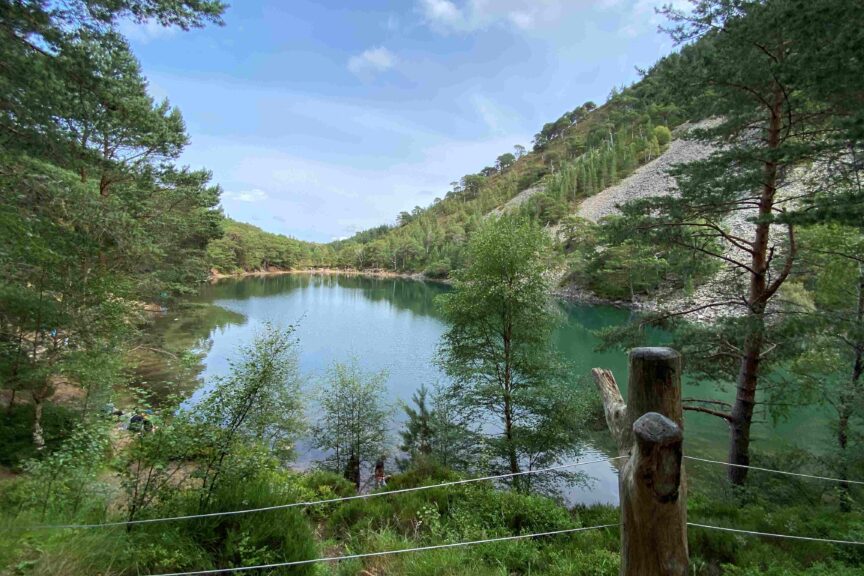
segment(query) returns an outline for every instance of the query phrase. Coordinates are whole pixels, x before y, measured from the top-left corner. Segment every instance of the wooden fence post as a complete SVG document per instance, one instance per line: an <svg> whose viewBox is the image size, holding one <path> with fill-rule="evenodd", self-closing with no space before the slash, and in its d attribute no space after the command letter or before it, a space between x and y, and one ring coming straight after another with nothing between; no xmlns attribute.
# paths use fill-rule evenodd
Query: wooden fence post
<svg viewBox="0 0 864 576"><path fill-rule="evenodd" d="M688 568L686 513L686 478L682 464L683 418L680 383L681 363L679 353L669 348L648 347L631 349L629 360L628 400L626 405L611 371L596 368L592 371L595 382L602 397L607 424L617 443L620 455L630 455L619 474L619 487L621 514L621 576L686 576Z"/></svg>

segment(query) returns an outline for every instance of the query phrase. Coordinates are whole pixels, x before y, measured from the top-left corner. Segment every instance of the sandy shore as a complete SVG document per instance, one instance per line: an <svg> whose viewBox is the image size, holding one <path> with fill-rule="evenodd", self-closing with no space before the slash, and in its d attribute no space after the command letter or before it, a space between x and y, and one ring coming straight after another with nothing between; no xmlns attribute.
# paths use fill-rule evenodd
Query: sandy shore
<svg viewBox="0 0 864 576"><path fill-rule="evenodd" d="M210 273L210 281L216 281L226 278L237 278L255 276L270 276L290 274L313 275L325 276L330 275L360 276L367 277L392 278L399 278L442 283L448 283L447 279L436 279L428 278L420 273L401 273L379 269L366 269L362 270L352 269L317 268L291 269L287 270L272 267L267 271L246 271L233 274L224 274L213 269Z"/></svg>

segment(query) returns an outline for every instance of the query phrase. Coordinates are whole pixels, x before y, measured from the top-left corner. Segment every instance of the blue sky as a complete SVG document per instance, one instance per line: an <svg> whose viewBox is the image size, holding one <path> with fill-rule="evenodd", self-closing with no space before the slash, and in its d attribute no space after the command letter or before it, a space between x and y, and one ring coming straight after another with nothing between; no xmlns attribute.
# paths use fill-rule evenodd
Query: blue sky
<svg viewBox="0 0 864 576"><path fill-rule="evenodd" d="M636 81L635 66L646 67L673 48L668 38L656 32L655 0L237 0L225 13L225 26L187 32L127 24L122 27L140 60L155 97L167 97L182 110L192 141L181 160L195 168L207 167L224 190L223 207L230 217L305 240L329 241L375 225L393 222L398 212L429 203L446 192L450 182L494 163L495 158L519 143L527 147L540 126L589 99L601 104L612 87Z"/></svg>

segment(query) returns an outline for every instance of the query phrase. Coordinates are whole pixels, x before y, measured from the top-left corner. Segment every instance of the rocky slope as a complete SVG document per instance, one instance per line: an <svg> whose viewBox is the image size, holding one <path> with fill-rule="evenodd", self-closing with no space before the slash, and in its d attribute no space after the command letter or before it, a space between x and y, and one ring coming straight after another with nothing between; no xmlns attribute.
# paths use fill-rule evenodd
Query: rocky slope
<svg viewBox="0 0 864 576"><path fill-rule="evenodd" d="M486 217L497 216L513 211L536 194L541 193L545 190L545 186L538 184L523 190L504 204L494 209L487 214Z"/></svg>
<svg viewBox="0 0 864 576"><path fill-rule="evenodd" d="M675 180L667 173L674 165L688 163L706 158L711 152L711 147L701 142L679 138L672 141L666 151L657 158L640 167L632 174L617 184L599 193L584 200L577 211L578 216L596 222L605 216L618 213L617 206L639 198L666 195L674 192L676 188ZM693 126L701 128L708 126L708 121ZM691 128L686 126L683 131Z"/></svg>
<svg viewBox="0 0 864 576"><path fill-rule="evenodd" d="M668 195L676 192L676 183L669 173L669 169L678 164L684 164L706 158L712 152L712 147L701 142L679 138L671 142L667 150L656 159L639 168L630 176L617 184L583 201L576 212L579 216L595 222L606 216L619 212L618 206L639 198ZM748 276L741 268L731 264L724 264L713 278L687 294L679 290L662 292L642 301L627 304L645 310L675 312L697 309L716 302L731 302L727 305L701 309L689 316L692 320L710 323L723 316L742 314L745 310L743 304L747 289ZM735 212L723 222L727 230L738 237L749 238L753 236L753 220L757 212L753 209ZM597 300L579 286L565 286L559 291L562 295L583 301ZM724 247L724 256L742 263L749 263L749 254L727 242ZM780 194L780 198L794 198L803 173L794 174L788 184ZM776 227L771 236L776 254L782 251L783 231ZM694 127L705 127L717 120L709 120ZM687 126L682 129L679 134L691 128ZM783 258L775 258L775 262L780 262Z"/></svg>

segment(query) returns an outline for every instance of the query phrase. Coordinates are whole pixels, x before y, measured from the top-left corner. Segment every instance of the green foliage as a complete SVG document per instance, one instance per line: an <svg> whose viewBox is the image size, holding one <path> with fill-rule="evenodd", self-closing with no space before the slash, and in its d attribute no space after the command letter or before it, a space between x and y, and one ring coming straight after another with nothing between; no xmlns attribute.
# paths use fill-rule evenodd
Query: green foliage
<svg viewBox="0 0 864 576"><path fill-rule="evenodd" d="M429 265L423 272L425 277L435 279L442 279L447 278L451 269L449 261L439 260Z"/></svg>
<svg viewBox="0 0 864 576"><path fill-rule="evenodd" d="M206 277L205 246L219 231L219 189L209 184L210 173L175 166L188 140L180 113L166 101L157 102L150 96L140 66L117 29L121 21L154 22L188 28L219 21L224 5L217 1L152 1L88 2L73 0L59 4L31 1L2 3L4 40L0 49L0 166L0 266L4 271L0 286L0 379L4 390L27 395L35 408L31 434L37 449L45 443L41 408L60 382L85 388L82 416L107 398L111 386L121 380L121 355L138 337L142 302L188 293L194 284Z"/></svg>
<svg viewBox="0 0 864 576"><path fill-rule="evenodd" d="M222 224L222 236L209 242L207 248L207 257L210 267L222 273L246 272L278 270L286 270L308 265L313 259L316 247L308 243L278 234L268 233L255 226L226 218Z"/></svg>
<svg viewBox="0 0 864 576"><path fill-rule="evenodd" d="M519 213L543 224L554 224L564 219L577 202L610 186L627 176L640 165L657 157L672 135L666 126L675 126L686 118L682 109L699 96L692 90L667 90L667 74L679 80L699 63L693 48L685 47L682 55L674 54L661 61L638 83L612 95L602 107L588 102L548 124L535 137L534 151L526 154L523 147L516 147L512 162L509 153L499 156L495 168L487 167L478 174L470 174L451 184L452 189L425 209L420 207L399 214L396 226L382 226L359 233L347 240L335 242L310 252L311 265L361 269L382 268L399 272L422 272L430 278L441 278L463 266L468 243L484 216L504 205L521 191L537 186L544 188L518 207Z"/></svg>
<svg viewBox="0 0 864 576"><path fill-rule="evenodd" d="M407 418L400 434L403 443L398 448L409 456L409 462L420 457L429 457L432 452L432 440L435 433L432 421L432 415L427 404L428 394L428 387L422 385L412 396L413 406L407 404L402 407Z"/></svg>
<svg viewBox="0 0 864 576"><path fill-rule="evenodd" d="M819 542L781 542L751 537L743 538L735 534L691 528L689 534L691 564L702 568L700 573L707 574L722 567L723 573L796 576L807 574L852 574L861 569L862 559L858 550L850 550ZM721 491L697 493L689 498L688 519L694 522L722 526L733 526L739 529L773 533L791 533L812 535L817 537L853 540L860 538L863 523L860 514L838 515L835 508L809 504L790 504L788 493L775 494L763 485L748 490L744 498L730 498ZM811 487L799 485L789 491L797 491L799 497Z"/></svg>
<svg viewBox="0 0 864 576"><path fill-rule="evenodd" d="M438 468L465 471L472 467L476 468L484 456L478 446L481 442L476 422L470 422L470 418L460 408L460 403L444 385L436 385L430 398L428 390L424 384L412 397L413 406L403 406L407 418L400 433L403 442L400 448L409 458L397 461L401 468L415 474L425 475L438 473Z"/></svg>
<svg viewBox="0 0 864 576"><path fill-rule="evenodd" d="M497 423L502 432L495 435L484 432L486 445L492 456L492 467L518 473L526 462L531 466L545 467L572 451L575 445L572 422L572 392L561 382L561 362L552 350L550 337L558 319L548 300L548 281L545 276L548 241L544 231L530 221L511 216L488 220L471 240L468 250L469 266L455 274L454 290L439 297L442 311L449 325L440 345L438 361L452 380L448 393L464 414L470 414L476 422ZM528 489L532 481L520 479L513 481L514 487Z"/></svg>
<svg viewBox="0 0 864 576"><path fill-rule="evenodd" d="M658 141L659 146L664 147L668 145L671 140L672 135L668 127L661 125L659 125L654 127L653 134L654 138Z"/></svg>
<svg viewBox="0 0 864 576"><path fill-rule="evenodd" d="M240 348L240 360L231 362L228 376L216 379L212 387L189 415L195 447L203 464L202 487L206 492L201 501L202 507L209 506L208 500L218 485L222 474L228 472L242 476L245 470L253 470L260 465L260 459L254 450L244 452L243 447L254 441L270 448L270 452L286 463L293 458L295 443L305 426L300 390L301 382L297 364L296 341L293 337L294 327L282 329L267 325L251 344Z"/></svg>
<svg viewBox="0 0 864 576"><path fill-rule="evenodd" d="M721 384L737 377L744 348L775 384L757 399L778 419L790 402L825 403L836 417L837 453L760 458L775 468L813 472L817 465L844 477L861 477L863 316L860 187L862 14L841 0L696 3L691 15L673 15L677 41L700 40L659 61L638 84L614 93L600 109L589 102L545 125L535 138L534 153L501 154L493 166L465 176L431 206L401 213L396 226L382 226L326 246L303 243L222 218L209 174L174 166L188 140L179 111L148 96L140 67L116 29L120 20L192 27L218 21L224 6L216 1L2 2L5 39L0 45L0 294L0 379L6 392L28 398L5 411L0 429L0 463L23 474L0 484L0 521L17 529L0 537L0 569L11 574L143 574L308 559L337 549L349 554L616 522L617 511L603 506L568 510L555 501L526 493L538 487L525 479L508 493L486 483L304 509L288 509L121 530L34 532L19 528L33 522L97 521L237 509L356 494L360 464L384 455L388 412L382 401L384 375L363 375L356 364L334 366L319 398L325 417L315 433L335 472L299 474L285 469L304 426L294 340L290 332L268 328L196 404L181 407L181 397L167 398L158 407L138 396L136 409L151 409L155 430L119 434L111 461L107 423L95 413L124 380L123 352L138 343L141 302L166 303L187 292L213 268L225 272L316 266L380 268L444 278L454 270L455 291L441 300L449 326L439 358L453 385L415 398L402 436L411 466L390 481L389 490L459 478L468 470L536 468L561 459L576 443L573 423L597 412L578 387L560 380L560 361L547 348L556 317L546 300L550 250L540 224L559 224L572 278L607 297L635 299L665 287L688 288L716 271L711 258L737 242L757 253L757 240L733 237L724 222L728 214L750 206L761 185L759 226L786 231L785 243L768 234L767 262L794 261L790 270L765 269L770 289L747 305L747 314L704 325L680 325L674 336L691 372ZM620 561L615 529L294 569L282 573L503 574L615 574ZM803 481L756 478L750 488L709 492L710 478L690 488L690 520L752 530L862 540L861 491L853 486L816 487ZM778 576L860 574L864 558L858 548L754 538L695 529L689 531L693 575ZM671 127L712 113L720 125L694 136L725 143L709 160L676 170L681 194L635 204L600 226L567 215L575 203L617 182L670 144ZM824 169L792 202L767 200L800 165L816 158ZM486 218L489 212L538 182L545 187L519 208L520 217ZM80 386L84 396L65 409L46 402L59 383ZM731 263L747 274L760 263ZM504 434L487 433L499 421ZM754 125L766 138L751 138Z"/></svg>
<svg viewBox="0 0 864 576"><path fill-rule="evenodd" d="M631 239L631 233L626 221L618 217L607 217L598 225L586 220L575 217L571 217L564 221L562 228L563 249L567 252L570 271L569 281L588 287L594 294L607 299L636 301L641 297L650 296L662 290L689 288L711 277L719 268L718 263L700 252L689 250L685 247L661 247L643 243L637 239Z"/></svg>
<svg viewBox="0 0 864 576"><path fill-rule="evenodd" d="M312 429L315 446L327 453L322 463L325 468L334 472L342 472L360 489L360 474L362 466L385 456L387 428L391 415L391 409L384 401L386 372L366 374L362 371L356 358L346 364L336 362L329 370L326 382L321 385L317 394L317 401L320 407L320 417Z"/></svg>
<svg viewBox="0 0 864 576"><path fill-rule="evenodd" d="M728 410L712 410L730 424L730 463L748 463L756 392L771 375L768 368L796 345L779 326L778 316L790 310L775 306L800 256L796 241L797 225L837 199L861 193L850 186L824 186L815 179L796 179L792 173L818 159L830 165L838 156L856 156L861 141L855 141L857 133L840 119L854 113L811 85L813 72L797 56L811 41L803 38L805 23L799 18L803 3L774 1L741 3L707 0L694 3L691 11L680 11L668 6L662 11L670 20L669 32L675 41L700 43L689 81L700 85L706 112L717 116L714 122L688 136L714 145L710 157L674 167L678 194L634 200L623 207L628 239L655 250L688 250L717 260L726 270L727 285L707 302L672 314L678 317L711 308L732 307L739 317L719 321L713 335L684 344L689 367L703 366L735 384L735 398ZM832 70L840 81L859 67L847 53ZM740 230L729 230L729 219L746 213L751 224ZM730 468L728 475L737 485L746 481L747 468ZM860 29L860 15L842 25ZM847 180L861 169L847 166ZM651 149L660 145L658 137L652 136Z"/></svg>
<svg viewBox="0 0 864 576"><path fill-rule="evenodd" d="M17 470L23 462L38 455L32 441L32 430L34 419L34 407L31 403L13 406L0 412L0 465ZM51 404L46 404L42 418L43 434L47 450L52 450L61 444L75 428L79 418L76 413L67 408Z"/></svg>
<svg viewBox="0 0 864 576"><path fill-rule="evenodd" d="M214 566L225 567L236 567L302 560L319 556L312 529L308 521L298 509L287 508L254 515L221 516L189 523L181 529L189 539L208 552ZM255 473L239 475L221 483L211 496L209 506L215 511L271 506L277 503L296 501L305 495L293 474L265 470ZM287 574L314 574L314 566L303 566L275 572ZM196 502L190 501L188 508L191 514L196 508Z"/></svg>
<svg viewBox="0 0 864 576"><path fill-rule="evenodd" d="M24 470L27 475L29 492L23 505L38 509L43 518L48 514L53 516L65 513L74 516L81 512L82 505L86 505L94 495L108 492L107 486L99 482L98 473L104 464L109 453L109 423L101 422L92 426L78 425L60 447L41 458L35 458L25 463Z"/></svg>
<svg viewBox="0 0 864 576"><path fill-rule="evenodd" d="M620 300L625 299L635 302L636 296L653 292L659 287L668 273L668 262L657 251L634 242L625 242L617 245L610 246L595 256L587 267L586 272L588 279L587 285L594 293L604 297Z"/></svg>
<svg viewBox="0 0 864 576"><path fill-rule="evenodd" d="M861 474L862 439L864 435L864 306L864 264L860 256L864 250L864 234L861 229L835 224L823 224L800 229L799 234L802 249L801 264L792 287L781 295L789 317L784 326L790 339L807 342L806 346L794 346L789 368L795 378L790 378L789 393L830 408L836 430L837 445L828 463L842 479ZM841 507L847 511L851 505L850 487L843 485Z"/></svg>

